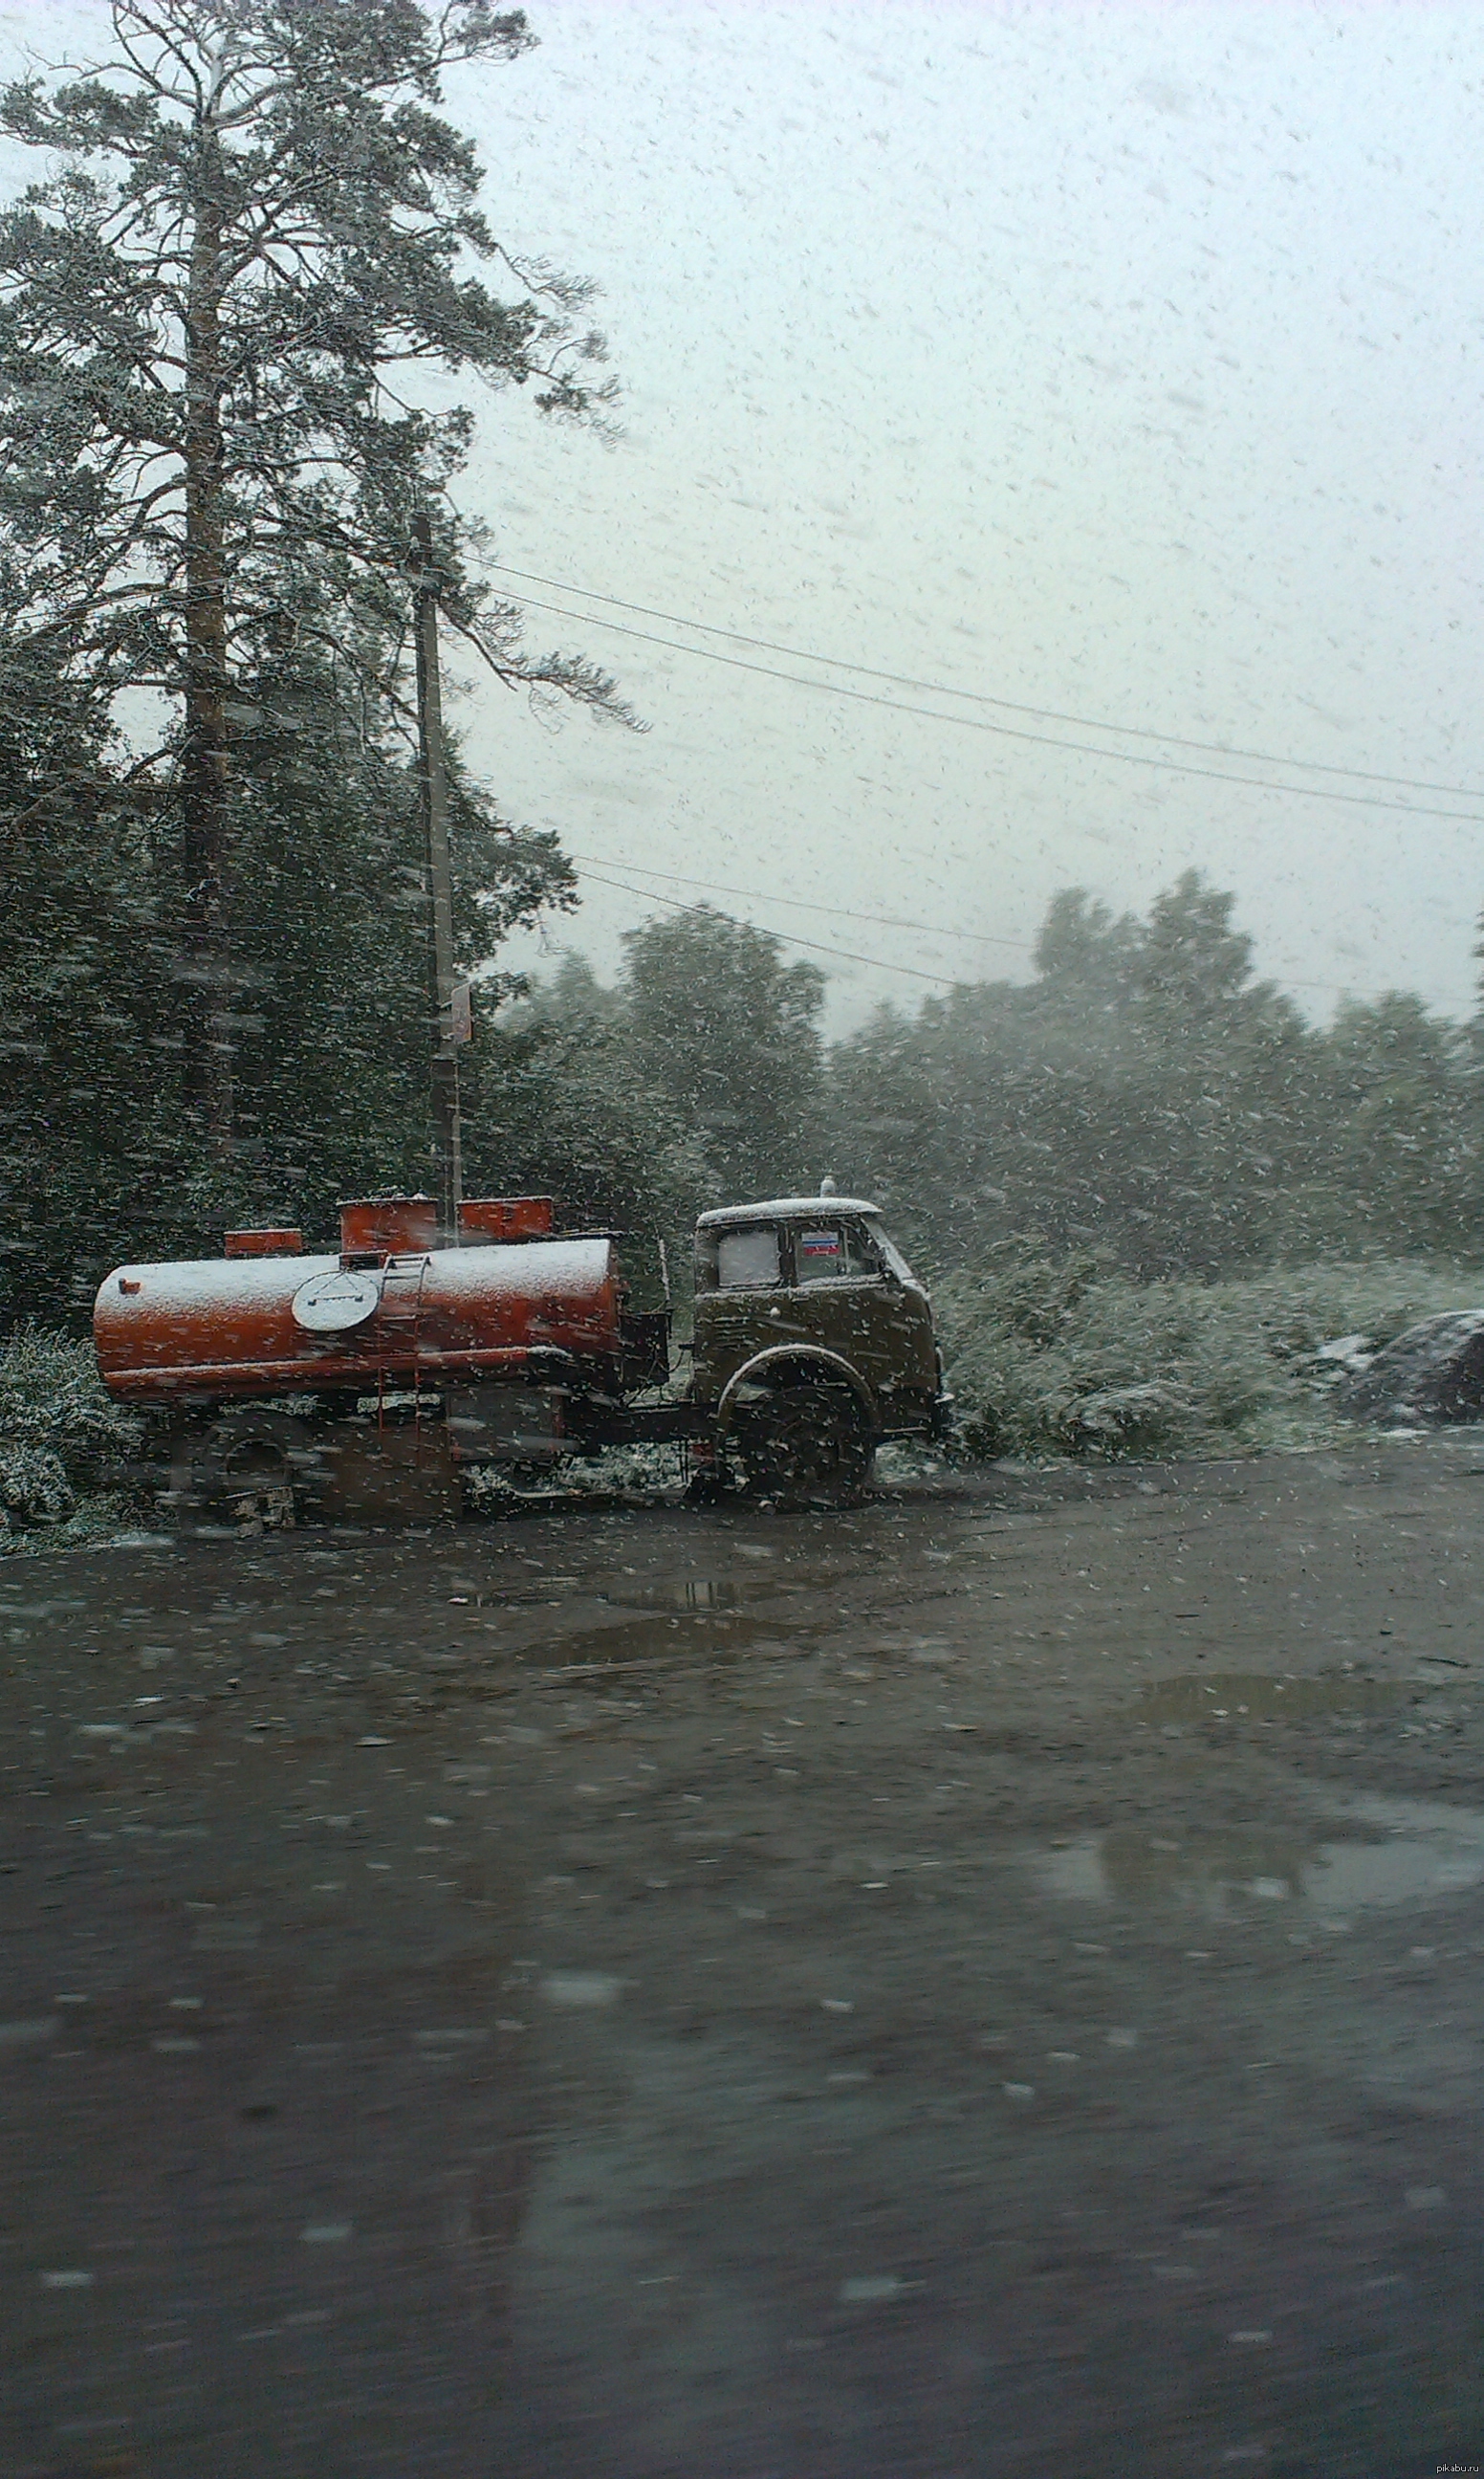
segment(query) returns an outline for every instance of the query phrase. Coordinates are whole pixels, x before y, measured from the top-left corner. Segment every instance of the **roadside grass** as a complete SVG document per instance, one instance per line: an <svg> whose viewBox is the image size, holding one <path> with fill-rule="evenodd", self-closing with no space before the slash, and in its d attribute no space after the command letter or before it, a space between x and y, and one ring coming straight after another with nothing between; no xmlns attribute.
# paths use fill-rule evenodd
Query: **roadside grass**
<svg viewBox="0 0 1484 2479"><path fill-rule="evenodd" d="M1020 1259L981 1274L956 1273L937 1284L935 1301L951 1389L959 1401L956 1454L965 1459L1093 1460L1250 1453L1315 1446L1356 1432L1336 1414L1334 1397L1344 1365L1319 1355L1326 1342L1358 1334L1374 1351L1425 1316L1484 1301L1484 1272L1437 1260L1379 1260L1284 1266L1241 1281L1132 1283L1087 1256L1057 1262Z"/></svg>

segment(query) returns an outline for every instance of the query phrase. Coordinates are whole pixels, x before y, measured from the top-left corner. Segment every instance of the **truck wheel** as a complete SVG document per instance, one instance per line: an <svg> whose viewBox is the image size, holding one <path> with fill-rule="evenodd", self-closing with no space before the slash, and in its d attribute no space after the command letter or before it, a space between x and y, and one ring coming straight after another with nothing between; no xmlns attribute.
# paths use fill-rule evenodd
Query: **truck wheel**
<svg viewBox="0 0 1484 2479"><path fill-rule="evenodd" d="M870 1470L875 1448L852 1398L836 1388L819 1384L777 1390L766 1401L751 1405L737 1422L735 1437L752 1494L789 1506L841 1507L858 1501Z"/></svg>
<svg viewBox="0 0 1484 2479"><path fill-rule="evenodd" d="M238 1521L258 1530L292 1527L296 1516L313 1520L320 1514L323 1480L321 1460L306 1424L293 1416L251 1406L224 1413L194 1438L181 1441L172 1476L183 1527L190 1530L201 1522Z"/></svg>

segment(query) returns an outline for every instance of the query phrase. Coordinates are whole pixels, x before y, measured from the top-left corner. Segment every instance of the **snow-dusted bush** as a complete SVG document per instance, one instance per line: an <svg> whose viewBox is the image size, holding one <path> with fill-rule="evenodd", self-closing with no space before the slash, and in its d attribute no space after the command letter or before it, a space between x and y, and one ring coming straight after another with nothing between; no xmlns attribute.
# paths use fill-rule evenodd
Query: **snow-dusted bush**
<svg viewBox="0 0 1484 2479"><path fill-rule="evenodd" d="M1325 1264L1281 1268L1241 1282L1133 1284L1085 1257L1056 1264L1025 1259L982 1275L957 1274L937 1286L936 1302L952 1390L958 1398L959 1450L973 1457L1089 1458L1241 1452L1312 1444L1337 1432L1329 1396L1353 1359L1325 1358L1320 1347L1335 1337L1362 1337L1378 1349L1423 1316L1484 1302L1484 1274L1433 1260Z"/></svg>
<svg viewBox="0 0 1484 2479"><path fill-rule="evenodd" d="M496 1468L473 1468L465 1477L471 1505L487 1515L509 1512L544 1499L554 1501L574 1497L653 1501L677 1495L689 1479L689 1467L677 1445L641 1444L608 1448L595 1455L560 1461L548 1471L530 1470L518 1474Z"/></svg>
<svg viewBox="0 0 1484 2479"><path fill-rule="evenodd" d="M90 1344L27 1324L0 1343L0 1552L39 1537L50 1546L108 1536L131 1520L127 1506L128 1465L142 1433L140 1421L115 1405L102 1388Z"/></svg>

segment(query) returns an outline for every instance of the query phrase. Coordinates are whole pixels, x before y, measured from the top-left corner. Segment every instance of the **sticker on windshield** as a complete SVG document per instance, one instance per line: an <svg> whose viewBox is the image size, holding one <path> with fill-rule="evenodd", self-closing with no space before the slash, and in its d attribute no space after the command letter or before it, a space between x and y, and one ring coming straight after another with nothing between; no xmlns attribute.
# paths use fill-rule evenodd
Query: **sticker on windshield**
<svg viewBox="0 0 1484 2479"><path fill-rule="evenodd" d="M840 1255L840 1242L838 1231L805 1231L801 1233L799 1244L802 1254L806 1257L817 1258Z"/></svg>

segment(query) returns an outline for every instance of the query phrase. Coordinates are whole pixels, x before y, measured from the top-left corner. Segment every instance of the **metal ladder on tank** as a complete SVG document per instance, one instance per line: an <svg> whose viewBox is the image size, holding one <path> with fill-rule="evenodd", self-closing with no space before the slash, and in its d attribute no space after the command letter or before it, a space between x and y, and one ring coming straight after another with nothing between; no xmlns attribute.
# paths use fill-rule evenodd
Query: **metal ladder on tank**
<svg viewBox="0 0 1484 2479"><path fill-rule="evenodd" d="M389 1254L382 1268L380 1303L378 1307L377 1435L384 1434L387 1386L387 1361L384 1327L411 1327L414 1404L415 1465L422 1466L422 1441L421 1334L425 1286L430 1266L430 1257L426 1252L403 1259Z"/></svg>

